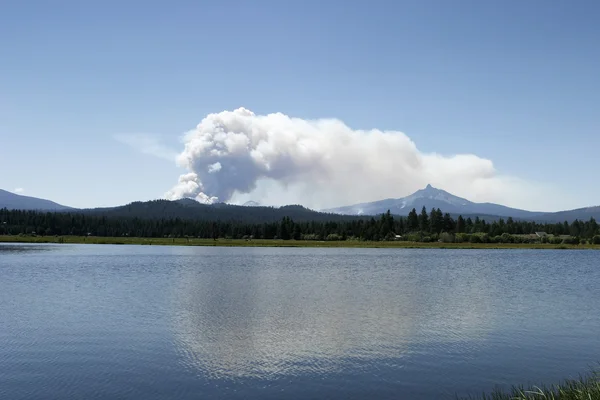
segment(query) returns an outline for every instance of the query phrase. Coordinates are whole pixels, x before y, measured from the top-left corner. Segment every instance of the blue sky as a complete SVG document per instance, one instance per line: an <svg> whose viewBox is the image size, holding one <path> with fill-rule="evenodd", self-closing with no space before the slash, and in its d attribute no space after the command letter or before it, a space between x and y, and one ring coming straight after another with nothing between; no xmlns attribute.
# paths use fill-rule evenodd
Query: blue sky
<svg viewBox="0 0 600 400"><path fill-rule="evenodd" d="M169 159L152 156L115 138L119 135L156 138L173 152L182 152L181 134L194 128L207 114L244 107L259 115L277 112L304 119L337 118L353 129L397 130L408 134L421 152L447 154L468 153L492 160L497 172L550 188L553 202L539 196L520 200L514 206L541 209L566 208L600 204L600 185L594 184L600 149L600 23L600 3L593 1L360 1L205 1L107 1L31 1L0 4L0 46L2 57L0 80L0 187L78 207L105 206L161 197L185 171ZM399 187L397 197L405 196L407 188Z"/></svg>

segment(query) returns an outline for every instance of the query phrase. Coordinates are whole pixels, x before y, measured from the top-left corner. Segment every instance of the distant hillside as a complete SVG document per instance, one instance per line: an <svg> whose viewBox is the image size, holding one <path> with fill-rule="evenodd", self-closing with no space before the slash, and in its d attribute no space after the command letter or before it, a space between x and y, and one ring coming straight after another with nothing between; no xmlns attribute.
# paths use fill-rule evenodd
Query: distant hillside
<svg viewBox="0 0 600 400"><path fill-rule="evenodd" d="M404 198L392 199L388 199L372 202L358 204L325 210L325 212L337 213L347 215L373 215L385 213L389 209L393 214L406 216L414 208L420 211L422 207L426 207L427 211L433 208L438 208L444 211L452 214L473 215L490 215L502 217L525 218L530 219L542 214L508 207L491 203L475 203L468 200L451 194L443 190L428 186Z"/></svg>
<svg viewBox="0 0 600 400"><path fill-rule="evenodd" d="M231 205L223 203L208 205L200 203L192 199L183 199L175 201L161 200L134 202L124 206L77 210L48 200L14 194L0 189L0 208L24 210L55 211L70 211L110 217L124 217L148 219L178 218L192 220L202 220L241 221L251 223L257 223L279 221L284 217L289 217L297 221L344 221L370 218L390 211L393 215L406 216L414 207L419 213L424 206L429 212L433 208L439 209L455 218L459 215L491 221L511 217L516 220L523 220L541 222L559 222L579 220L588 221L591 217L600 221L600 206L551 213L535 212L511 208L491 203L475 203L429 186L407 197L396 199L389 199L326 210L319 212L297 205L291 205L280 207L264 207L255 202L248 202L243 205Z"/></svg>
<svg viewBox="0 0 600 400"><path fill-rule="evenodd" d="M141 202L136 202L120 207L80 210L80 212L92 215L97 215L109 217L137 218L146 219L160 219L175 218L197 220L243 221L250 223L256 223L280 221L284 217L289 217L296 221L331 221L354 220L356 217L314 211L298 205L292 205L275 208L275 207L254 206L250 207L246 206L230 205L222 203L209 205L199 203L190 199L184 199L176 201L160 200Z"/></svg>
<svg viewBox="0 0 600 400"><path fill-rule="evenodd" d="M0 189L0 209L5 208L9 209L28 210L53 211L61 211L72 210L72 208L58 204L49 200L20 195Z"/></svg>
<svg viewBox="0 0 600 400"><path fill-rule="evenodd" d="M349 221L361 219L372 219L371 215L344 215L314 211L299 205L292 205L280 207L233 205L221 203L209 205L203 204L191 199L183 199L175 201L157 200L142 202L134 202L125 206L79 210L85 214L112 217L149 219L158 219L179 218L183 220L204 220L239 221L251 223L273 222L279 221L284 217L289 217L297 222L316 221L320 222L333 221ZM482 214L461 214L465 218L475 219L477 217L492 222L504 217ZM452 213L452 218L457 218L460 214Z"/></svg>
<svg viewBox="0 0 600 400"><path fill-rule="evenodd" d="M388 204L389 208L372 209L371 213L343 214L338 214L328 211L318 212L299 205L292 205L280 207L233 205L222 203L209 205L200 203L191 199L182 199L177 201L159 200L140 202L134 202L125 206L79 210L84 213L109 217L152 219L179 218L183 220L240 221L251 223L257 223L279 221L284 217L289 217L298 222L307 221L344 221L360 219L369 219L373 216L383 214L389 209L393 215L406 216L413 207L420 211L424 205L429 212L433 207L438 208L456 218L461 215L465 218L479 218L491 222L510 217L516 220L521 220L543 222L571 222L577 219L587 221L591 218L600 220L600 207L593 207L553 213L531 212L485 203L470 203L483 206L461 210L454 206L438 199L434 199L430 201L416 201L402 208L395 208ZM498 214L484 212L486 210L494 211Z"/></svg>
<svg viewBox="0 0 600 400"><path fill-rule="evenodd" d="M600 220L600 205L595 207L590 207L558 212L550 213L544 213L536 217L535 220L551 222L561 222L568 221L570 222L576 219L582 221L587 221L591 218L598 220Z"/></svg>
<svg viewBox="0 0 600 400"><path fill-rule="evenodd" d="M325 212L347 215L376 215L384 213L389 209L392 214L406 216L414 208L419 212L424 206L428 210L434 208L439 209L452 215L473 216L479 216L488 220L511 217L515 219L549 222L559 222L579 220L600 219L600 207L592 207L551 213L535 212L512 208L492 203L476 203L428 185L427 187L403 198L382 200L323 210Z"/></svg>

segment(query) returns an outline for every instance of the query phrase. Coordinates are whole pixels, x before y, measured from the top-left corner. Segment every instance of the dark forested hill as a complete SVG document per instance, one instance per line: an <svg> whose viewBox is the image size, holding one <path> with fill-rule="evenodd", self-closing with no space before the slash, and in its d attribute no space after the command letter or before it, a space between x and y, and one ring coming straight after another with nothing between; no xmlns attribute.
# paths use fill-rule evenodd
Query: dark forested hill
<svg viewBox="0 0 600 400"><path fill-rule="evenodd" d="M184 220L231 221L237 221L249 223L258 223L279 221L284 217L289 217L295 221L344 221L362 219L368 219L373 215L347 215L325 212L314 211L299 205L291 205L280 207L253 206L255 207L232 205L221 203L209 205L199 203L189 198L175 201L163 200L156 200L144 202L136 202L123 206L108 208L85 209L74 211L90 215L123 218L161 219L179 218ZM528 218L522 217L514 217L515 220L524 220L553 223L578 220L600 219L600 206L582 209L552 213L540 213ZM459 213L451 211L450 216L456 219L460 214L465 218L474 219L478 217L489 222L497 221L503 218L502 216L480 213L475 214L467 213Z"/></svg>
<svg viewBox="0 0 600 400"><path fill-rule="evenodd" d="M284 217L288 217L296 221L332 221L355 220L357 216L346 216L335 214L317 212L298 205L292 205L280 207L253 207L230 205L222 203L209 205L199 203L189 199L177 200L179 201L159 200L144 202L136 202L123 206L111 208L102 208L82 210L78 211L87 215L102 216L113 218L169 219L178 218L183 220L230 221L242 221L248 223L259 223L279 221Z"/></svg>
<svg viewBox="0 0 600 400"><path fill-rule="evenodd" d="M586 221L592 218L596 219L600 219L600 205L595 207L590 207L558 212L549 213L545 213L538 216L534 219L541 221L552 222L560 222L567 221L571 222L575 220L582 220Z"/></svg>

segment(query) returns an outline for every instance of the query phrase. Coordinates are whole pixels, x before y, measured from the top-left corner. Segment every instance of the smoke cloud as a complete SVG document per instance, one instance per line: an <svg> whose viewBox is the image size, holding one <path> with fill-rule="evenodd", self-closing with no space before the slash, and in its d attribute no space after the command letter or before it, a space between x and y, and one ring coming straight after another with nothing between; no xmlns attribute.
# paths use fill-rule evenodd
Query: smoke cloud
<svg viewBox="0 0 600 400"><path fill-rule="evenodd" d="M508 205L526 207L534 205L545 190L517 178L499 175L490 160L467 154L447 156L420 152L413 141L401 131L353 130L337 119L302 120L279 113L258 115L244 108L207 115L196 128L184 136L185 149L177 157L178 164L190 172L180 176L178 183L164 196L169 199L190 197L205 203L222 202L240 202L251 199L266 204L300 204L319 209L407 195L429 183L457 195L466 197L474 201L495 201Z"/></svg>

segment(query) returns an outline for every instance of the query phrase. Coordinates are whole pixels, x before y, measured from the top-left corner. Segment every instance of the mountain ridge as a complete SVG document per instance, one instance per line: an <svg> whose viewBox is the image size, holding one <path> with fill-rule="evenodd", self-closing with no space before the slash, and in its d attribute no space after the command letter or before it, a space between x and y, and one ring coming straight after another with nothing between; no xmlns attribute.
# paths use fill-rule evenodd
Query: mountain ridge
<svg viewBox="0 0 600 400"><path fill-rule="evenodd" d="M73 210L73 208L59 204L49 200L28 196L21 195L0 189L0 208L33 210L46 211L64 211Z"/></svg>
<svg viewBox="0 0 600 400"><path fill-rule="evenodd" d="M586 207L555 212L539 212L516 209L493 203L476 203L428 185L424 188L408 196L396 199L388 199L317 211L298 205L290 205L279 207L267 207L254 202L249 202L242 205L234 205L223 203L207 205L188 198L173 201L165 200L139 201L120 206L100 208L78 209L65 206L48 200L19 195L0 189L0 208L29 210L65 212L67 211L105 216L160 219L172 217L186 219L231 219L253 221L270 221L287 217L300 220L330 221L368 218L390 211L393 215L406 216L414 207L419 213L424 205L429 212L433 207L439 209L455 218L459 215L472 218L479 217L489 221L511 217L515 219L542 222L560 222L578 220L600 219L600 206Z"/></svg>
<svg viewBox="0 0 600 400"><path fill-rule="evenodd" d="M512 217L516 218L537 216L545 213L518 209L492 203L476 203L461 197L456 196L444 190L435 188L429 184L423 189L421 189L410 195L400 198L393 198L371 202L362 203L341 207L326 209L322 211L344 214L345 215L374 215L384 213L389 209L393 214L402 215L407 215L414 208L419 210L424 206L429 210L432 208L441 208L444 212L455 213L496 215L502 217Z"/></svg>
<svg viewBox="0 0 600 400"><path fill-rule="evenodd" d="M406 216L414 208L419 212L424 206L428 211L435 207L451 214L470 215L490 215L505 218L509 217L528 220L559 221L579 219L600 218L600 206L590 207L553 212L528 211L488 202L478 203L456 196L444 190L435 188L429 184L425 188L405 197L399 198L392 198L370 202L366 202L335 208L324 209L323 212L334 213L344 215L376 215L384 213L389 209L392 214Z"/></svg>

